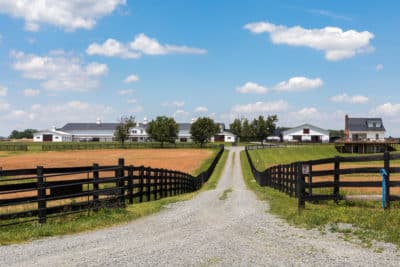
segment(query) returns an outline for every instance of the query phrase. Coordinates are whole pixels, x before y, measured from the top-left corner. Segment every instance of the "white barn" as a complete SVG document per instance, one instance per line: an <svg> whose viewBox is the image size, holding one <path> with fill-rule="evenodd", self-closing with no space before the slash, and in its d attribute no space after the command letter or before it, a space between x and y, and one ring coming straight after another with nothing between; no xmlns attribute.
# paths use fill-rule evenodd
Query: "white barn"
<svg viewBox="0 0 400 267"><path fill-rule="evenodd" d="M283 138L284 141L289 142L312 142L314 143L329 142L329 131L320 128L310 124L304 124L287 130L282 132Z"/></svg>
<svg viewBox="0 0 400 267"><path fill-rule="evenodd" d="M68 133L61 131L54 129L39 131L33 134L33 141L36 142L71 142L72 140L72 135Z"/></svg>

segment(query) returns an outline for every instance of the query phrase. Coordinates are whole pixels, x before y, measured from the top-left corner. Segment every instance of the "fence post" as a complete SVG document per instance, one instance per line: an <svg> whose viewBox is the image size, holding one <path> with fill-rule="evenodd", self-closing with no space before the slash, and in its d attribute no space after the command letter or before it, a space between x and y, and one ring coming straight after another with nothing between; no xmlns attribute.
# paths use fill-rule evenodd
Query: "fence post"
<svg viewBox="0 0 400 267"><path fill-rule="evenodd" d="M38 208L38 215L39 223L41 224L46 223L46 191L44 179L44 170L42 166L37 166L37 188Z"/></svg>
<svg viewBox="0 0 400 267"><path fill-rule="evenodd" d="M289 194L291 198L293 195L293 164L290 164L289 167Z"/></svg>
<svg viewBox="0 0 400 267"><path fill-rule="evenodd" d="M386 208L390 208L390 154L387 150L384 154L384 168L387 174L385 177L386 179Z"/></svg>
<svg viewBox="0 0 400 267"><path fill-rule="evenodd" d="M158 186L159 182L158 175L159 172L158 169L154 169L154 173L153 171L154 177L154 200L157 200L158 192Z"/></svg>
<svg viewBox="0 0 400 267"><path fill-rule="evenodd" d="M147 201L150 201L151 199L151 170L148 166L148 168L146 168L146 180L147 184L146 182L147 190L146 188L147 197Z"/></svg>
<svg viewBox="0 0 400 267"><path fill-rule="evenodd" d="M283 170L282 165L278 165L278 188L281 193L283 190Z"/></svg>
<svg viewBox="0 0 400 267"><path fill-rule="evenodd" d="M133 189L134 167L133 165L130 165L128 169L128 190L129 204L133 204Z"/></svg>
<svg viewBox="0 0 400 267"><path fill-rule="evenodd" d="M297 168L297 172L296 170L297 175L296 180L297 193L298 201L298 207L299 211L300 211L305 208L304 191L305 187L304 189L305 182L304 184L304 176L302 172L302 164L300 163L298 163Z"/></svg>
<svg viewBox="0 0 400 267"><path fill-rule="evenodd" d="M167 196L166 191L167 190L166 183L165 170L163 169L161 169L161 196L162 198Z"/></svg>
<svg viewBox="0 0 400 267"><path fill-rule="evenodd" d="M93 165L93 211L97 212L99 209L99 196L98 192L99 188L99 173L98 168L99 170L99 165L95 163Z"/></svg>
<svg viewBox="0 0 400 267"><path fill-rule="evenodd" d="M308 191L309 196L312 196L312 191L313 175L312 177L313 165L310 163L308 163L309 167L309 172L308 177L309 177L308 181L308 185L309 191L308 189L309 193Z"/></svg>
<svg viewBox="0 0 400 267"><path fill-rule="evenodd" d="M335 157L334 166L334 191L333 193L335 197L335 201L337 205L339 202L340 197L339 193L340 189L339 185L340 175L340 157L338 156Z"/></svg>
<svg viewBox="0 0 400 267"><path fill-rule="evenodd" d="M124 166L124 159L122 158L121 157L118 161L118 182L118 192L119 204L123 207L125 207L125 182L124 171L125 173Z"/></svg>
<svg viewBox="0 0 400 267"><path fill-rule="evenodd" d="M139 192L140 192L139 199L140 203L144 202L143 201L144 189L144 166L141 166L139 172L139 187L140 185Z"/></svg>

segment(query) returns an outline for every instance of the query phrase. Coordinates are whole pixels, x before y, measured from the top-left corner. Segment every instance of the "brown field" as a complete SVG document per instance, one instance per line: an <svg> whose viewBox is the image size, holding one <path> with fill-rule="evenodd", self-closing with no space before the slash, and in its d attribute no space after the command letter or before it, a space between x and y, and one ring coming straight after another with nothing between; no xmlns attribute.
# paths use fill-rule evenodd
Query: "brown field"
<svg viewBox="0 0 400 267"><path fill-rule="evenodd" d="M183 172L192 173L200 166L202 162L213 154L212 150L198 149L138 149L136 150L89 150L53 152L27 153L7 156L7 152L0 152L0 166L3 170L16 169L36 168L36 166L53 167L62 167L89 166L96 162L100 165L117 165L118 159L125 158L125 164L138 166L143 165L155 168L162 168L182 171Z"/></svg>

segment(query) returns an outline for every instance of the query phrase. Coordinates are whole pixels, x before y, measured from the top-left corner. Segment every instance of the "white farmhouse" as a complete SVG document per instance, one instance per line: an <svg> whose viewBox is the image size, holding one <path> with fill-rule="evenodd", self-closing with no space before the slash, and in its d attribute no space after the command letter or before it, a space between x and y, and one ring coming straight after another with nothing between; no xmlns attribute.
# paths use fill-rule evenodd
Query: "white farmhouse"
<svg viewBox="0 0 400 267"><path fill-rule="evenodd" d="M347 114L345 117L345 141L384 141L385 129L381 118L350 118Z"/></svg>
<svg viewBox="0 0 400 267"><path fill-rule="evenodd" d="M312 125L310 124L304 124L287 130L282 132L283 140L287 142L312 142L314 143L329 142L329 131L320 128Z"/></svg>

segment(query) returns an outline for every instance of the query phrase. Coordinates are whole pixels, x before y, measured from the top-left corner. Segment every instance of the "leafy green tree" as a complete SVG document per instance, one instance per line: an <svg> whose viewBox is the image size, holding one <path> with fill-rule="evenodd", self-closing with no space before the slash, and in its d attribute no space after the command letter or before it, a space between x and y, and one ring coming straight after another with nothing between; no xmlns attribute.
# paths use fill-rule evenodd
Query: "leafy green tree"
<svg viewBox="0 0 400 267"><path fill-rule="evenodd" d="M254 132L247 118L242 121L241 133L242 131L242 136L243 140L248 141L254 140L255 136Z"/></svg>
<svg viewBox="0 0 400 267"><path fill-rule="evenodd" d="M239 142L242 137L242 121L238 118L234 120L233 123L230 124L230 131L237 136L239 140L238 140Z"/></svg>
<svg viewBox="0 0 400 267"><path fill-rule="evenodd" d="M148 125L147 129L146 130L149 135L150 138L157 141L161 142L161 147L163 147L165 142L174 143L178 136L179 129L178 125L174 119L164 116L160 116L155 119L157 120L152 120Z"/></svg>
<svg viewBox="0 0 400 267"><path fill-rule="evenodd" d="M25 138L29 139L33 138L33 134L38 131L34 129L26 129L23 131L13 130L10 135L9 138L12 139L20 139Z"/></svg>
<svg viewBox="0 0 400 267"><path fill-rule="evenodd" d="M205 117L201 117L203 118L198 118L196 121L191 124L190 133L194 141L194 142L199 143L201 147L213 136L217 133L219 132L219 127L211 118Z"/></svg>
<svg viewBox="0 0 400 267"><path fill-rule="evenodd" d="M276 115L271 115L267 117L267 119L260 115L257 119L254 119L251 125L251 127L253 130L256 138L263 144L264 140L270 135L273 133L276 128L276 123L278 119Z"/></svg>
<svg viewBox="0 0 400 267"><path fill-rule="evenodd" d="M135 124L135 118L132 116L128 116L130 117L121 117L120 122L116 128L114 135L116 140L120 142L123 147L125 142L128 139L129 135L129 131Z"/></svg>

